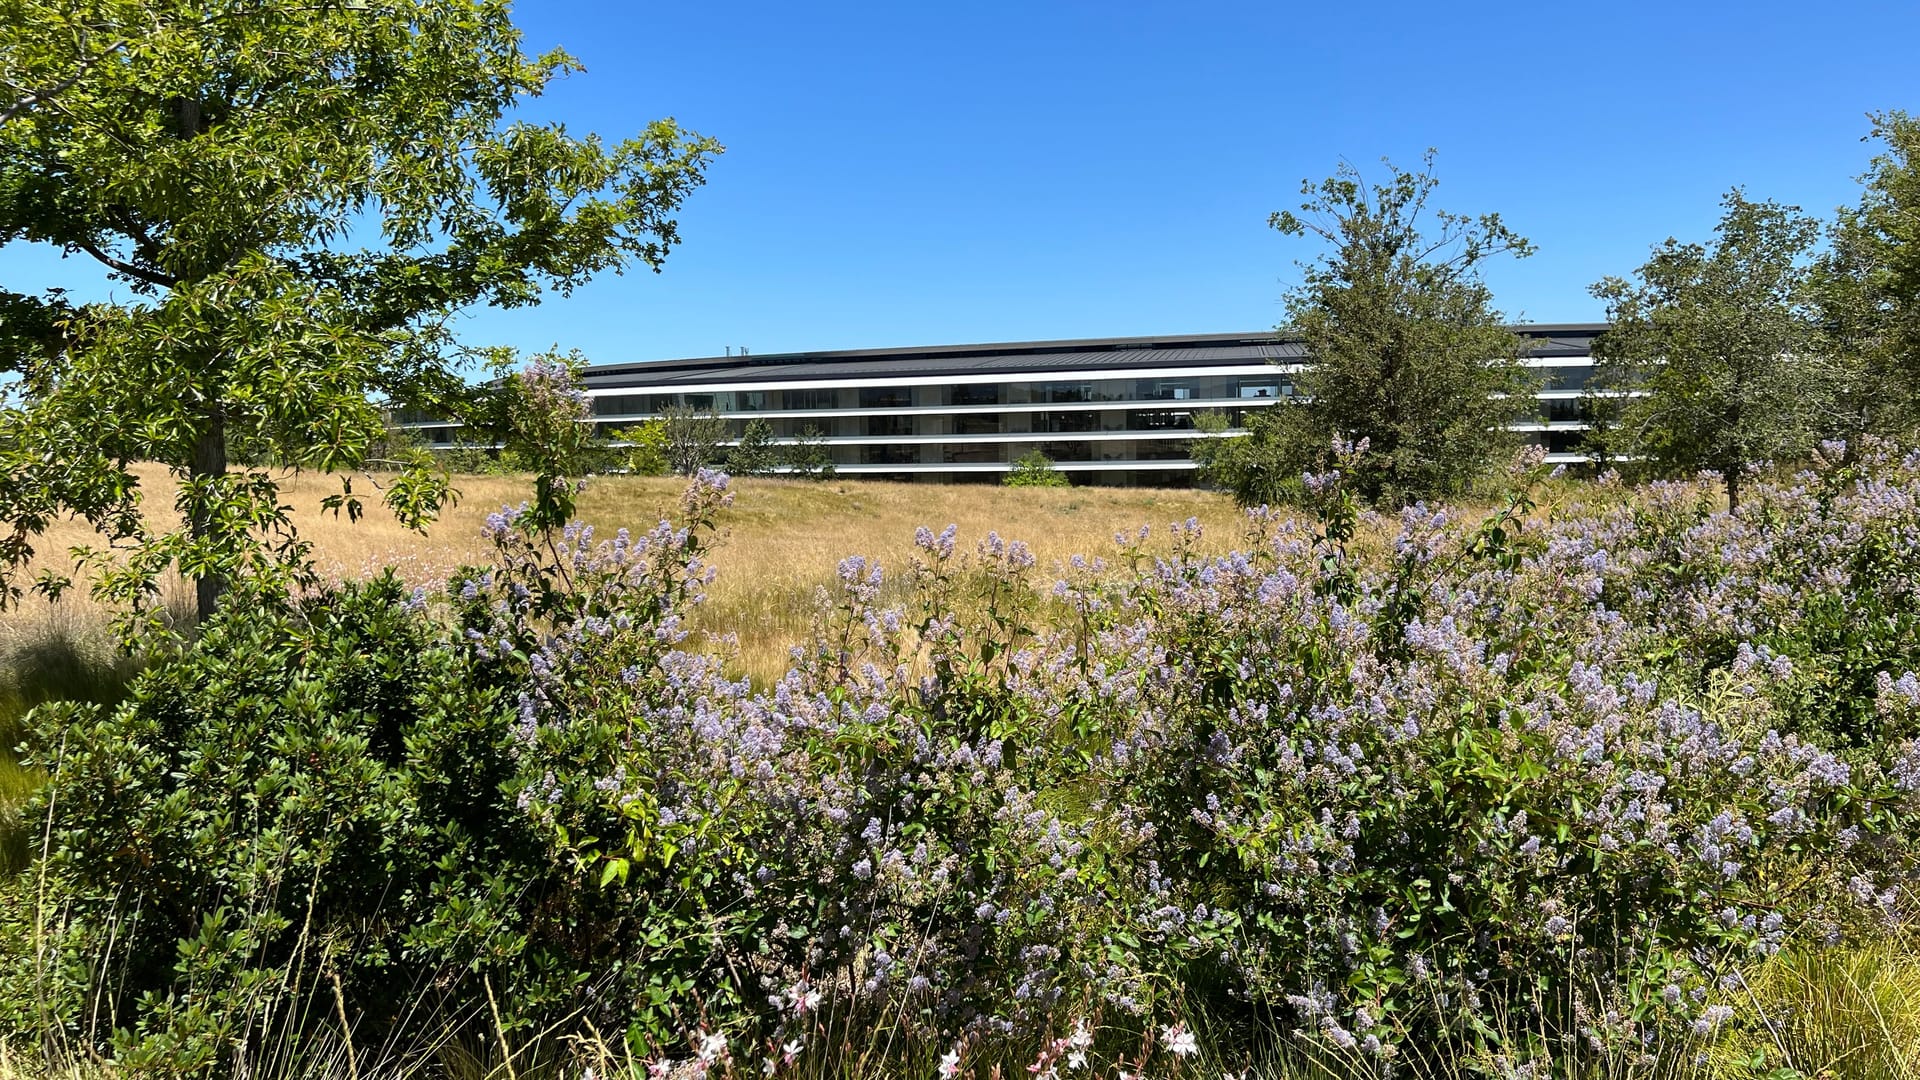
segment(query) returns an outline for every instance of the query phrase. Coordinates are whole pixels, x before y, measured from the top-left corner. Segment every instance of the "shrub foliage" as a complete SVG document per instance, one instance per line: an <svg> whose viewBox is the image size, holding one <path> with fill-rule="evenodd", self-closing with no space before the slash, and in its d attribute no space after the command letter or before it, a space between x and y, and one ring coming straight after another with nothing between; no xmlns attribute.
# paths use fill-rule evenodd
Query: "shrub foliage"
<svg viewBox="0 0 1920 1080"><path fill-rule="evenodd" d="M1238 551L1206 555L1191 521L1045 573L1021 543L923 529L910 567L845 560L811 642L774 686L729 677L727 642L691 639L685 619L713 574L709 537L729 497L724 476L696 474L677 520L612 536L507 509L488 522L497 555L431 595L386 578L321 594L237 602L114 708L65 705L34 714L33 757L52 777L40 801L51 843L28 880L47 895L0 984L9 1022L57 1025L70 1038L183 1071L219 1063L274 1029L350 1018L364 1040L430 1022L409 1001L424 996L526 1033L591 1023L650 1054L676 1054L693 1031L781 1039L813 1009L894 1025L929 1047L1041 1032L1078 1015L1113 1033L1206 1013L1227 1033L1278 1029L1378 1071L1438 1045L1489 1071L1593 1051L1630 1064L1695 1054L1724 1022L1742 970L1796 940L1841 938L1898 915L1920 780L1915 583L1920 562L1920 458L1836 444L1807 472L1756 485L1737 512L1718 511L1705 484L1586 488L1581 505L1533 506L1528 475L1508 505L1476 519L1417 504L1391 523L1360 511L1350 447L1304 484L1313 521L1256 511Z"/></svg>

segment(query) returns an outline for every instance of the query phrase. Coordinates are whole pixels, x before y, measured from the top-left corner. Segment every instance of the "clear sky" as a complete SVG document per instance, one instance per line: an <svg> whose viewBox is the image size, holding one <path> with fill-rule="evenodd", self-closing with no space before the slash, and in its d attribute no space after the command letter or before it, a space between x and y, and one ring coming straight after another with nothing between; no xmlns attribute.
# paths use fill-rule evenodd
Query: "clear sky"
<svg viewBox="0 0 1920 1080"><path fill-rule="evenodd" d="M560 44L586 64L531 111L616 138L666 114L728 146L680 217L683 242L660 275L629 271L530 310L478 313L462 320L462 337L473 342L580 348L593 362L712 355L742 344L757 352L1031 339L1261 330L1280 321L1279 296L1312 246L1266 228L1269 213L1297 204L1300 180L1326 176L1343 156L1377 173L1381 155L1411 165L1425 146L1439 148L1437 205L1466 213L1496 210L1541 249L1533 259L1494 266L1488 277L1509 316L1539 323L1599 318L1586 286L1606 274L1630 272L1662 238L1706 239L1729 186L1824 213L1856 196L1869 110L1920 107L1920 3L1414 3L1010 2L847 4L523 0L515 13L532 50ZM40 284L50 260L15 248L0 252L0 278L16 289Z"/></svg>

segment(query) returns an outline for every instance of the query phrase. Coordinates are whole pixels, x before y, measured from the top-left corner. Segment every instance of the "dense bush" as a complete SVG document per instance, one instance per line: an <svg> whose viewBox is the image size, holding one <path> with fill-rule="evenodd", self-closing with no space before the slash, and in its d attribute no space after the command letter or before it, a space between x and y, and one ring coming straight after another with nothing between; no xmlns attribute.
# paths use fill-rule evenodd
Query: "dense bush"
<svg viewBox="0 0 1920 1080"><path fill-rule="evenodd" d="M1 1006L98 1042L112 1028L129 1059L213 1060L275 1023L322 1023L346 1013L365 1037L421 1021L410 995L529 1034L558 1021L625 1032L646 1053L674 1053L695 1030L782 1039L815 1009L886 1024L926 1047L1059 1030L1073 1016L1096 1018L1104 1045L1175 1019L1211 1016L1220 1039L1279 1029L1373 1069L1437 1051L1491 1071L1576 1050L1625 1065L1695 1054L1723 1021L1742 970L1793 941L1840 938L1901 914L1920 779L1913 591L1920 572L1920 460L1835 445L1814 469L1759 488L1735 515L1711 509L1707 484L1582 488L1587 504L1535 509L1525 497L1478 521L1416 505L1394 525L1362 514L1336 471L1306 478L1318 524L1255 511L1242 551L1202 555L1197 524L1123 537L1112 560L1077 559L1053 582L1019 543L922 531L901 606L882 605L883 569L851 557L787 676L763 689L727 676L728 642L689 639L686 618L712 573L706 536L728 497L724 477L697 475L678 521L605 539L523 507L489 520L498 556L430 599L383 580L316 597L233 604L194 646L145 675L118 709L59 708L36 714L36 758L50 770L49 950L12 960Z"/></svg>
<svg viewBox="0 0 1920 1080"><path fill-rule="evenodd" d="M1067 476L1056 468L1055 461L1037 448L1018 458L1002 482L1005 487L1068 487L1071 483Z"/></svg>
<svg viewBox="0 0 1920 1080"><path fill-rule="evenodd" d="M431 981L500 963L520 964L521 906L553 888L537 839L505 793L514 771L497 691L475 686L420 605L389 578L299 602L239 594L188 651L139 677L127 702L111 708L69 703L36 711L31 756L52 778L29 811L51 821L52 850L42 866L57 923L36 964L10 970L1 1006L20 1031L54 1026L70 1039L93 1040L112 1032L128 1060L183 1068L225 1057L236 1042L284 1031L329 1000L336 979L374 1033L410 1010Z"/></svg>

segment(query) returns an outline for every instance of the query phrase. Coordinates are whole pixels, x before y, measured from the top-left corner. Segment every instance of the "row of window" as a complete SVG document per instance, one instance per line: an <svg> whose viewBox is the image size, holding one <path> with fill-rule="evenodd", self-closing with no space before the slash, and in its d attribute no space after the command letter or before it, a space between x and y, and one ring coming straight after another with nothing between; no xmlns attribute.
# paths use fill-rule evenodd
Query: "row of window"
<svg viewBox="0 0 1920 1080"><path fill-rule="evenodd" d="M1194 409L1092 409L1064 411L923 413L802 417L778 416L764 419L776 439L815 435L833 438L935 438L1057 433L1082 434L1190 431L1196 428L1196 416L1202 411L1219 416L1229 428L1242 426L1253 409L1234 407L1205 407ZM1537 401L1528 411L1515 414L1515 423L1576 423L1586 419L1584 402L1574 398ZM601 419L597 425L600 435L612 437L633 423L629 420ZM742 417L726 421L732 437L739 437L748 421Z"/></svg>
<svg viewBox="0 0 1920 1080"><path fill-rule="evenodd" d="M1105 402L1264 399L1280 397L1291 392L1291 384L1283 374L1262 374L1249 377L1200 377L1189 379L1117 379L920 386L719 391L710 393L610 393L594 397L595 414L602 416L653 415L671 408L728 413L771 411L813 411L947 407L977 408L1004 405L1101 403Z"/></svg>
<svg viewBox="0 0 1920 1080"><path fill-rule="evenodd" d="M1057 413L954 413L947 415L881 415L874 417L773 417L766 422L776 440L807 438L981 438L1019 434L1126 434L1130 432L1183 432L1195 429L1194 412L1183 409L1087 409ZM1537 412L1515 417L1515 423L1582 423L1587 416L1579 399L1542 401ZM434 445L447 446L459 441L459 430L448 427L431 427L419 433ZM618 438L631 422L602 419L594 427L602 438ZM1211 409L1230 427L1242 427L1250 409ZM746 423L737 418L728 424L728 438L740 438ZM1182 440L1159 440L1184 445Z"/></svg>
<svg viewBox="0 0 1920 1080"><path fill-rule="evenodd" d="M885 444L830 447L836 464L885 465L974 465L1011 463L1036 450L1058 463L1155 461L1182 462L1189 460L1190 443L1186 440L1117 440L1101 442L1039 441L1030 442L967 444Z"/></svg>
<svg viewBox="0 0 1920 1080"><path fill-rule="evenodd" d="M706 393L606 393L593 398L596 415L609 417L653 415L674 408L731 413L774 411L830 411L847 409L982 408L999 405L1086 404L1161 401L1269 400L1291 395L1294 387L1286 374L1261 374L1250 376L1214 376L1177 379L1106 379L923 386L827 387L775 390L747 389ZM1592 368L1585 366L1539 368L1541 391L1579 391L1587 385Z"/></svg>

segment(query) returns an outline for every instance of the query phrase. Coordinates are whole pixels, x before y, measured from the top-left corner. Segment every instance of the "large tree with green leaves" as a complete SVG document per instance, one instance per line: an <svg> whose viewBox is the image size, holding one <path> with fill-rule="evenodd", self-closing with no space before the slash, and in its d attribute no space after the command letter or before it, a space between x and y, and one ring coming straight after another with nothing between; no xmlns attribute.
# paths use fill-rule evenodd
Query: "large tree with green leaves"
<svg viewBox="0 0 1920 1080"><path fill-rule="evenodd" d="M1303 182L1300 212L1276 212L1268 223L1283 234L1316 238L1325 248L1316 260L1300 263L1302 282L1286 294L1287 333L1303 346L1307 364L1294 378L1295 397L1249 415L1247 437L1198 443L1210 476L1235 490L1244 502L1276 500L1338 440L1368 440L1355 485L1368 499L1393 502L1458 493L1484 474L1514 442L1506 425L1530 405L1531 373L1521 362L1522 341L1508 328L1480 274L1484 263L1500 255L1528 256L1534 248L1493 213L1470 217L1433 208L1433 151L1427 151L1417 172L1386 164L1386 180L1371 184L1349 163L1321 183Z"/></svg>
<svg viewBox="0 0 1920 1080"><path fill-rule="evenodd" d="M169 566L195 579L203 615L231 576L273 566L297 553L270 474L229 468L236 458L336 471L364 466L390 405L465 416L473 404L446 321L469 305L523 306L636 263L657 269L678 239L674 215L720 147L663 119L617 143L518 115L554 79L579 68L564 52L527 55L503 0L0 0L0 242L29 241L98 263L122 302L78 304L28 287L0 301L0 355L19 371L12 406L0 418L0 572L20 566L47 525L66 512L85 515L131 555L112 559L97 588L138 608ZM138 512L138 461L163 462L179 480L180 528L149 531ZM418 473L386 494L406 520L429 520L444 491ZM18 596L18 574L4 575L0 596ZM278 554L260 544L265 534L287 537Z"/></svg>
<svg viewBox="0 0 1920 1080"><path fill-rule="evenodd" d="M1871 135L1884 146L1861 178L1863 189L1858 205L1841 209L1832 231L1832 245L1818 266L1821 307L1837 346L1856 358L1862 379L1848 399L1861 427L1892 433L1909 433L1920 426L1920 119L1900 110L1871 115Z"/></svg>
<svg viewBox="0 0 1920 1080"><path fill-rule="evenodd" d="M1593 286L1593 294L1605 302L1611 327L1595 341L1596 379L1618 406L1617 418L1609 426L1612 449L1638 457L1648 471L1675 476L1710 469L1722 475L1731 506L1738 506L1743 475L1758 462L1807 454L1822 436L1846 433L1853 422L1843 407L1843 389L1854 380L1849 363L1832 349L1821 322L1813 264L1821 226L1794 206L1752 201L1737 189L1727 194L1713 244L1683 243L1669 237L1630 280L1612 277Z"/></svg>

